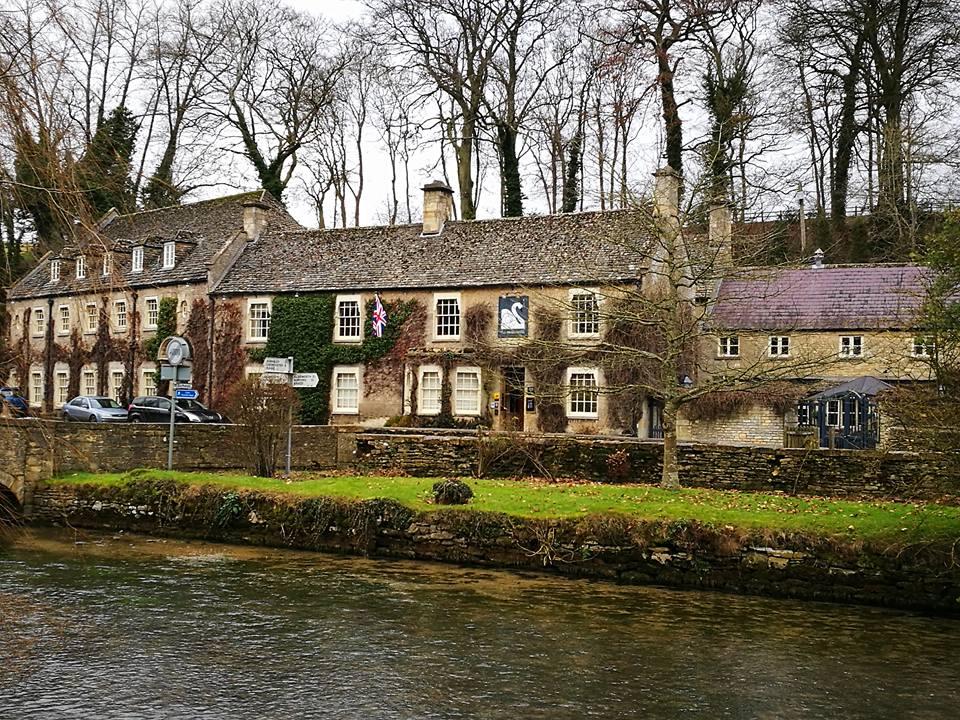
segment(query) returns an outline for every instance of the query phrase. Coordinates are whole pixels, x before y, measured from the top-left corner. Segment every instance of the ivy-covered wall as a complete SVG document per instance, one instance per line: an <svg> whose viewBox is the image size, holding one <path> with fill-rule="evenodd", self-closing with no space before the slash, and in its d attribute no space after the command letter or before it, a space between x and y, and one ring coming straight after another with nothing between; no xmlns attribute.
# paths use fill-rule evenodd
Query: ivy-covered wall
<svg viewBox="0 0 960 720"><path fill-rule="evenodd" d="M278 296L273 299L268 343L262 352L252 351L251 359L260 360L264 357L294 357L295 372L315 373L320 377L317 388L299 390L302 402L301 421L305 424L328 423L331 375L334 366L358 364L367 365L376 364L378 376L397 375L398 382L407 348L402 340L405 325L414 314L423 315L422 307L416 300L383 303L389 317L387 327L382 337L378 338L373 335L370 320L373 308L372 301L367 303L363 319L363 341L359 344L333 343L334 327L335 295L329 294L295 296ZM368 393L373 383L364 382L364 390Z"/></svg>

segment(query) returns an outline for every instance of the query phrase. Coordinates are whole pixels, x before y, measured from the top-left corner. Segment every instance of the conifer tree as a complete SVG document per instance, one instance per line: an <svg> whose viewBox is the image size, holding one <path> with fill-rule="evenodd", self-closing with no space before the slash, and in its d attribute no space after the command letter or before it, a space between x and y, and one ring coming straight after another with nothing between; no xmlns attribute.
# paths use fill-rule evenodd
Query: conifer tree
<svg viewBox="0 0 960 720"><path fill-rule="evenodd" d="M131 178L132 158L135 145L138 124L132 113L124 106L117 106L98 127L76 169L78 184L83 191L94 213L99 216L114 207L121 212L133 209L135 200Z"/></svg>

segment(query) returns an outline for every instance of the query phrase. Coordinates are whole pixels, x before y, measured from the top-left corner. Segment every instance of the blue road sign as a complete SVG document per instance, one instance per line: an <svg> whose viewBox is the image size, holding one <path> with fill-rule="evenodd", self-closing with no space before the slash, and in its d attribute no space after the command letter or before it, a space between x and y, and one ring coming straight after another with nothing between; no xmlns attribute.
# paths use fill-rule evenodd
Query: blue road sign
<svg viewBox="0 0 960 720"><path fill-rule="evenodd" d="M199 394L197 390L190 388L176 388L175 391L175 399L190 399L194 400L197 399Z"/></svg>

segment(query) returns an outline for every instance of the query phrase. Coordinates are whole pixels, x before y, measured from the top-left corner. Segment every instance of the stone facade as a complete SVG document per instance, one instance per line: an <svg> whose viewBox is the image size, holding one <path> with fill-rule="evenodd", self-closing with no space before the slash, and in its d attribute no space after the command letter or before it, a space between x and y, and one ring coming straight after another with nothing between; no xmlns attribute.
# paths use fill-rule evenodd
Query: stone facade
<svg viewBox="0 0 960 720"><path fill-rule="evenodd" d="M678 418L677 429L678 439L683 442L710 443L723 445L779 448L784 446L784 435L786 430L796 426L796 415L792 412L786 417L769 408L754 406L729 417L707 420L690 420L681 413Z"/></svg>

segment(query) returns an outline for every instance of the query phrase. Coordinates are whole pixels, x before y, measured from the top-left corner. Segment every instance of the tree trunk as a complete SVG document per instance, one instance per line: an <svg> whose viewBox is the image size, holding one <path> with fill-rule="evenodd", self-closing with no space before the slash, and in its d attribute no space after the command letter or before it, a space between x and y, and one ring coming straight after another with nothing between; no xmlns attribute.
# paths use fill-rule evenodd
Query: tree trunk
<svg viewBox="0 0 960 720"><path fill-rule="evenodd" d="M582 163L583 143L583 130L578 130L569 143L568 151L569 155L566 165L563 185L561 213L571 213L576 211L579 197L579 182Z"/></svg>
<svg viewBox="0 0 960 720"><path fill-rule="evenodd" d="M864 39L861 34L854 47L850 60L850 69L843 79L843 102L840 114L833 171L833 182L831 186L831 218L834 229L841 232L845 226L850 167L859 130L856 117L857 107L857 88L860 76L861 56Z"/></svg>
<svg viewBox="0 0 960 720"><path fill-rule="evenodd" d="M522 186L516 147L518 131L506 123L497 122L497 135L500 152L502 193L503 193L503 217L518 217L523 215Z"/></svg>
<svg viewBox="0 0 960 720"><path fill-rule="evenodd" d="M662 47L657 49L658 79L660 88L664 125L667 162L682 178L682 152L683 148L682 127L674 90L674 72L670 66L668 50Z"/></svg>
<svg viewBox="0 0 960 720"><path fill-rule="evenodd" d="M677 446L676 424L678 408L669 401L664 406L662 422L664 439L663 447L661 488L675 489L680 487Z"/></svg>
<svg viewBox="0 0 960 720"><path fill-rule="evenodd" d="M462 132L458 142L456 138L451 138L456 154L461 216L462 220L472 220L476 218L476 211L473 198L474 194L473 167L473 149L475 122L471 119L464 119L462 126Z"/></svg>

